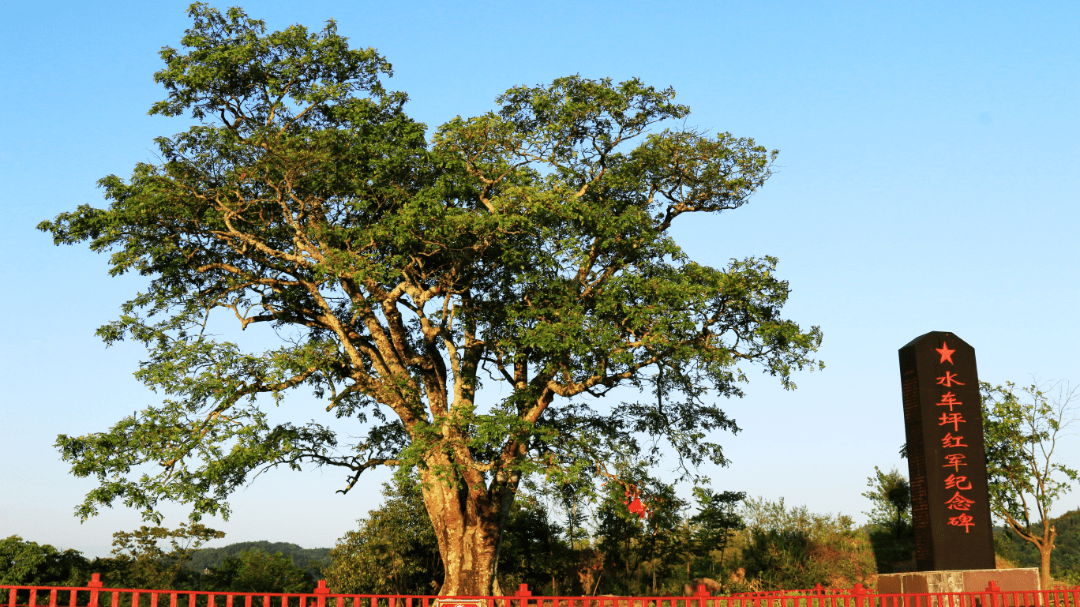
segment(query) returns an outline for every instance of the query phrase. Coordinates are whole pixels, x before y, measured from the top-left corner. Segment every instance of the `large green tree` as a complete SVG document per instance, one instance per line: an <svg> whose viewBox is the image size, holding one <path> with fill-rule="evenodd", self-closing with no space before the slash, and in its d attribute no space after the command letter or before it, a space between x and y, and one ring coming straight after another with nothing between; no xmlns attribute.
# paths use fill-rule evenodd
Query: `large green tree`
<svg viewBox="0 0 1080 607"><path fill-rule="evenodd" d="M150 281L99 334L108 344L129 338L145 344L150 354L135 375L166 399L100 433L59 437L57 445L76 475L99 478L78 512L85 517L118 500L155 518L162 499L190 504L194 513L228 513L227 495L268 464L339 466L348 471L347 490L375 465L417 467L445 568L444 595L491 593L499 539L523 475L541 473L555 483L572 482L599 471L612 450L636 450L641 435L666 440L688 474L701 461L726 462L713 432L738 428L713 401L739 395L746 365L757 364L791 388L793 372L811 365L822 336L780 316L789 291L770 257L735 260L720 270L690 261L669 233L676 220L738 208L768 179L775 152L727 134L711 137L683 127L689 109L673 102L674 93L641 83L567 77L545 86L513 88L499 98L499 111L447 122L430 135L404 112L406 95L383 88L391 66L372 49L351 49L332 23L316 33L297 25L272 34L238 8L222 13L197 3L181 49L163 48L165 67L154 76L168 91L151 114L191 117L196 126L157 141L159 164L138 164L130 178L102 178L108 208L82 207L39 225L60 245L87 242L93 251L111 252L111 273L138 272ZM297 390L325 399L325 422L272 424L259 407ZM598 399L619 385L662 394L614 406ZM238 332L212 336L205 327L229 318L260 335L246 343ZM254 347L277 335L281 346L260 351ZM361 434L355 445L338 439Z"/></svg>

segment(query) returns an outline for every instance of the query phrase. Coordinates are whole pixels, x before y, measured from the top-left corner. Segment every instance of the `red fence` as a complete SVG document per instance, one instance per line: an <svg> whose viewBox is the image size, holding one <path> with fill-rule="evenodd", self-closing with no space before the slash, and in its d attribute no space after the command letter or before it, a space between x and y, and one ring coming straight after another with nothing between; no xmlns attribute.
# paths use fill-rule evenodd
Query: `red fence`
<svg viewBox="0 0 1080 607"><path fill-rule="evenodd" d="M857 583L853 589L824 588L819 584L815 589L772 591L734 594L729 597L716 597L721 600L716 607L1049 607L1080 607L1080 587L1059 589L1047 591L1002 591L995 582L990 582L986 589L976 592L955 592L890 594L878 593Z"/></svg>
<svg viewBox="0 0 1080 607"><path fill-rule="evenodd" d="M512 596L496 597L460 597L333 594L321 580L312 594L247 593L105 588L95 573L86 587L0 586L0 607L1080 607L1080 588L1018 592L999 591L993 583L983 592L903 594L878 594L859 585L851 589L815 589L712 597L702 585L692 597L622 597L608 596L586 597L549 597L533 596L524 585Z"/></svg>

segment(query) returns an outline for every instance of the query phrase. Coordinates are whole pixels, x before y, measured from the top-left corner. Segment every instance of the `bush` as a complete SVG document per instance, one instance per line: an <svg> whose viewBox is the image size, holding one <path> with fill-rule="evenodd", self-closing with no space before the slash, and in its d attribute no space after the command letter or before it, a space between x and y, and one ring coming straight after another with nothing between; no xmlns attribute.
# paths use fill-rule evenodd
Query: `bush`
<svg viewBox="0 0 1080 607"><path fill-rule="evenodd" d="M400 476L391 484L383 484L384 504L360 521L360 528L346 534L330 552L331 565L324 571L328 586L336 593L375 594L434 594L443 580L443 570L435 533L426 510L418 481L412 477Z"/></svg>
<svg viewBox="0 0 1080 607"><path fill-rule="evenodd" d="M210 590L226 592L286 593L310 593L318 583L308 572L294 563L293 559L280 553L272 554L256 550L242 551L239 556L226 558L217 568L211 570L205 581Z"/></svg>
<svg viewBox="0 0 1080 607"><path fill-rule="evenodd" d="M0 541L0 585L47 586L83 586L89 579L89 562L77 551L69 549L62 551L48 544L40 545L34 542L29 542L16 535Z"/></svg>
<svg viewBox="0 0 1080 607"><path fill-rule="evenodd" d="M746 528L741 534L743 538L740 561L731 566L745 568L746 582L763 590L802 589L811 588L818 584L828 587L850 588L856 583L867 583L877 572L869 537L865 531L855 530L848 516L812 514L804 507L787 509L782 498L777 502L751 498L746 500L743 512Z"/></svg>
<svg viewBox="0 0 1080 607"><path fill-rule="evenodd" d="M563 528L549 521L547 512L534 501L524 498L515 503L504 531L499 555L498 574L501 589L504 593L512 592L523 582L536 594L562 595L580 590L580 584L575 584L575 572L580 556L564 537Z"/></svg>

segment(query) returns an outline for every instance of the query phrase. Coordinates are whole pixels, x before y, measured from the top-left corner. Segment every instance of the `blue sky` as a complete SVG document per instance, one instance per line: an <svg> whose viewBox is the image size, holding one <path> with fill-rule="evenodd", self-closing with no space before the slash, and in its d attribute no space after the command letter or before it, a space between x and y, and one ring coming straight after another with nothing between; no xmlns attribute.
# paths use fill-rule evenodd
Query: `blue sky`
<svg viewBox="0 0 1080 607"><path fill-rule="evenodd" d="M865 481L875 467L906 466L896 453L904 440L896 350L931 329L953 331L976 347L982 380L1080 380L1077 259L1080 218L1080 4L1062 2L680 2L246 2L243 8L276 30L298 22L315 29L331 17L356 46L374 46L395 65L390 87L410 93L409 112L433 128L452 117L481 114L510 85L542 83L563 75L643 79L654 86L673 86L693 112L687 123L711 132L728 131L780 150L777 173L749 206L677 229L677 237L695 260L719 267L734 257L775 255L794 292L786 314L803 324L823 327L825 371L801 374L792 393L751 369L747 397L724 405L745 431L721 438L733 466L709 472L717 489L741 490L863 520ZM108 278L105 259L82 248L57 248L33 226L79 204L103 204L96 180L111 173L126 176L137 161L154 161L152 138L185 129L185 120L146 116L147 109L164 94L153 82L160 46L177 46L188 21L185 2L0 2L0 157L0 269L5 296L0 299L0 458L0 533L104 555L114 531L140 525L137 515L120 507L80 525L71 512L91 483L71 477L51 446L57 434L99 430L157 398L131 377L143 351L132 345L107 349L93 334L140 285L138 277ZM229 534L221 543L262 539L328 547L378 501L378 475L348 496L337 495L340 473L270 473L235 498L233 520L211 523ZM299 399L281 411L303 420L318 416L319 406ZM1080 437L1072 435L1060 453L1064 461L1080 464ZM1080 506L1080 490L1063 501L1057 512ZM178 524L183 512L171 508L166 524Z"/></svg>

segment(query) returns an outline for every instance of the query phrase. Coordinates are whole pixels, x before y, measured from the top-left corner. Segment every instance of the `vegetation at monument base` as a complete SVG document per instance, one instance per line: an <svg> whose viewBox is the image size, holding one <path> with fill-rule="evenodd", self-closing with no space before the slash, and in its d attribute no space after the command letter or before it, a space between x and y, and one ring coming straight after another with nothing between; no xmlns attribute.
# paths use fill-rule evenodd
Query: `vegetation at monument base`
<svg viewBox="0 0 1080 607"><path fill-rule="evenodd" d="M781 314L790 291L770 257L735 260L719 270L690 261L669 233L675 221L737 209L769 178L776 153L731 134L708 136L685 127L689 109L674 102L674 93L639 82L561 78L547 85L513 87L498 99L499 111L447 122L432 133L405 113L406 94L385 89L391 65L373 49L351 50L332 21L319 33L297 26L271 33L237 7L223 13L195 3L181 49L163 48L165 67L154 76L168 92L150 114L190 117L198 124L176 135L156 139L160 164L138 164L127 181L112 174L101 181L109 207L83 206L38 225L59 244L83 243L110 256L111 274L138 272L150 281L99 334L109 344L130 338L150 350L135 376L166 399L100 432L58 437L57 445L76 476L99 479L78 512L85 517L119 500L157 522L162 499L190 505L194 514L229 514L228 496L267 466L339 466L346 491L372 466L394 466L417 471L444 572L443 594L491 594L500 544L513 515L529 509L514 502L522 483L533 477L589 495L605 482L637 490L608 465L626 457L655 457L663 445L687 481L702 462L726 464L716 433L739 429L716 404L721 397L741 396L747 370L756 366L793 389L793 373L818 366L819 329L804 330ZM262 405L311 403L310 393L325 400L317 423L306 409L287 410L294 422L271 423ZM669 525L648 523L635 541L655 555L675 541ZM675 565L648 557L655 574ZM227 322L246 332L215 333Z"/></svg>
<svg viewBox="0 0 1080 607"><path fill-rule="evenodd" d="M873 548L877 571L881 573L891 573L915 570L914 545L914 531L911 518L911 502L910 485L907 478L895 467L885 473L875 465L875 476L867 478L867 486L871 489L861 494L872 502L871 512L865 512L869 519L868 531Z"/></svg>

